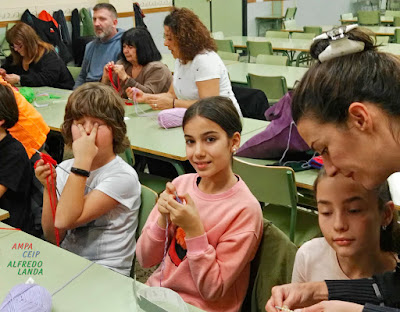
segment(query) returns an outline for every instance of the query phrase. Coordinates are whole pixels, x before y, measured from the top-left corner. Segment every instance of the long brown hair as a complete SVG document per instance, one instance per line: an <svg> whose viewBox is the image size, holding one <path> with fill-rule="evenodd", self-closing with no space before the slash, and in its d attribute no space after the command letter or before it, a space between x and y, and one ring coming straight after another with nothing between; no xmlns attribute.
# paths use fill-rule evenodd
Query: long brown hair
<svg viewBox="0 0 400 312"><path fill-rule="evenodd" d="M189 61L193 60L196 55L203 51L215 51L217 50L215 42L211 37L210 32L200 20L198 16L190 10L186 8L178 8L174 7L169 15L164 19L164 25L170 28L177 42L180 53L180 59L184 65Z"/></svg>
<svg viewBox="0 0 400 312"><path fill-rule="evenodd" d="M17 22L13 27L6 32L6 39L10 46L10 47L18 41L22 43L25 51L25 57L28 64L32 63L36 63L40 60L44 53L55 50L51 44L47 43L40 39L40 38L32 27L22 22ZM22 63L23 57L12 48L11 47L11 51L13 59L13 63L17 65Z"/></svg>

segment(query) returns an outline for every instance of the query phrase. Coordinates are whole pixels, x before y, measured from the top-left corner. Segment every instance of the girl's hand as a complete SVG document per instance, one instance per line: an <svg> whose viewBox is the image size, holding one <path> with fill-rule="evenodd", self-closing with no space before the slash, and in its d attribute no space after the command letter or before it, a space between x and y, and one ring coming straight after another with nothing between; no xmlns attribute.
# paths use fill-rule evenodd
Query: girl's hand
<svg viewBox="0 0 400 312"><path fill-rule="evenodd" d="M167 208L170 214L171 222L180 227L184 230L186 234L186 238L190 238L199 236L203 235L205 231L196 207L194 203L189 194L185 194L182 198L183 204L181 204L174 198L169 198Z"/></svg>
<svg viewBox="0 0 400 312"><path fill-rule="evenodd" d="M47 186L47 179L50 175L51 173L50 164L45 164L43 160L41 158L36 164L35 170L35 174L37 178L40 182L46 189ZM54 167L52 168L54 179L50 180L50 184L56 185L56 172Z"/></svg>
<svg viewBox="0 0 400 312"><path fill-rule="evenodd" d="M13 84L18 84L20 81L20 76L15 74L6 74L4 78L4 80L5 80L9 83L15 85Z"/></svg>
<svg viewBox="0 0 400 312"><path fill-rule="evenodd" d="M157 202L158 206L158 209L161 215L160 216L158 220L158 225L163 228L167 227L166 226L166 219L167 217L170 223L170 218L169 211L167 207L168 206L168 202L171 198L174 199L174 195L173 195L176 190L173 184L169 182L166 185L166 189L161 193Z"/></svg>
<svg viewBox="0 0 400 312"><path fill-rule="evenodd" d="M92 128L89 135L81 124L74 125L77 126L80 132L80 137L74 141L73 140L72 146L74 157L75 158L74 165L80 168L85 170L89 170L92 163L94 159L98 152L98 148L95 143L97 134L98 126L96 122Z"/></svg>
<svg viewBox="0 0 400 312"><path fill-rule="evenodd" d="M323 301L317 304L306 308L293 310L296 312L362 312L364 307L361 305L353 303L341 301Z"/></svg>
<svg viewBox="0 0 400 312"><path fill-rule="evenodd" d="M285 306L291 308L298 308L312 305L320 301L328 299L328 290L325 282L310 282L308 283L294 283L277 286L273 287L271 291L271 297L268 301L265 308L267 312L280 312L274 307L276 306L281 307Z"/></svg>
<svg viewBox="0 0 400 312"><path fill-rule="evenodd" d="M173 98L170 94L166 93L163 93L159 94L150 94L147 96L146 103L150 105L153 110L162 110L166 109L173 108Z"/></svg>
<svg viewBox="0 0 400 312"><path fill-rule="evenodd" d="M120 64L117 64L113 66L113 70L115 74L116 73L120 79L120 80L124 81L128 79L129 77L126 72L124 66Z"/></svg>
<svg viewBox="0 0 400 312"><path fill-rule="evenodd" d="M136 101L139 103L146 103L146 94L141 90L137 88L133 87L128 87L125 91L129 99L134 100L135 98L135 93L136 95Z"/></svg>

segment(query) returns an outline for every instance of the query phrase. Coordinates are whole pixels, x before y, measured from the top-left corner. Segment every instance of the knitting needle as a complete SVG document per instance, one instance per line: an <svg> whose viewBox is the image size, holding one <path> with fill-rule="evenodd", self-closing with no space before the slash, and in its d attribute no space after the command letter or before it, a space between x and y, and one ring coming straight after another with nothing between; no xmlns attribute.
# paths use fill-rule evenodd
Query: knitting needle
<svg viewBox="0 0 400 312"><path fill-rule="evenodd" d="M56 163L55 167L59 168L69 175L71 173L69 172L65 169L59 165L57 164ZM91 190L93 190L89 185L85 184L85 186ZM34 150L38 153L39 153L39 155L43 154L39 151L35 149ZM60 195L58 189L56 189L58 194L59 195Z"/></svg>

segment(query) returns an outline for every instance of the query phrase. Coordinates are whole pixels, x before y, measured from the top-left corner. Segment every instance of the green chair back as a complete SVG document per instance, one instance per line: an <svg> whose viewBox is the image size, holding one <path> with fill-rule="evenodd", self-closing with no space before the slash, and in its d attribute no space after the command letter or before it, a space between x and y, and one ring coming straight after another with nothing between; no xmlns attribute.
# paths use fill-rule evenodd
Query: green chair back
<svg viewBox="0 0 400 312"><path fill-rule="evenodd" d="M284 207L289 208L291 212L290 221L290 232L289 236L291 241L294 241L297 213L297 190L293 168L285 167L263 166L249 163L234 156L233 161L233 171L239 175L259 202L277 205Z"/></svg>
<svg viewBox="0 0 400 312"><path fill-rule="evenodd" d="M395 29L395 35L394 37L395 43L400 43L400 29Z"/></svg>
<svg viewBox="0 0 400 312"><path fill-rule="evenodd" d="M71 74L74 80L77 80L75 79L79 76L81 69L81 67L69 66L67 66L67 67Z"/></svg>
<svg viewBox="0 0 400 312"><path fill-rule="evenodd" d="M268 42L267 42L247 41L246 46L247 44L247 51L250 63L251 57L257 57L257 55L262 54L269 55L273 55L272 43Z"/></svg>
<svg viewBox="0 0 400 312"><path fill-rule="evenodd" d="M266 95L269 103L274 104L278 102L288 91L287 85L285 77L281 76L272 77L268 76L261 76L249 73L247 77L248 84L250 88L258 89L263 91Z"/></svg>
<svg viewBox="0 0 400 312"><path fill-rule="evenodd" d="M376 36L375 39L375 44L378 45L387 45L389 42L390 36Z"/></svg>
<svg viewBox="0 0 400 312"><path fill-rule="evenodd" d="M385 12L385 16L396 17L400 17L400 11L394 10L386 10Z"/></svg>
<svg viewBox="0 0 400 312"><path fill-rule="evenodd" d="M118 155L129 165L133 167L135 164L135 160L133 152L130 146L129 147L125 149L126 150Z"/></svg>
<svg viewBox="0 0 400 312"><path fill-rule="evenodd" d="M228 60L239 61L239 55L238 53L234 53L223 51L217 51L218 54L222 60Z"/></svg>
<svg viewBox="0 0 400 312"><path fill-rule="evenodd" d="M224 39L214 39L215 42L217 46L217 50L220 51L230 52L233 53L235 52L232 40Z"/></svg>
<svg viewBox="0 0 400 312"><path fill-rule="evenodd" d="M395 16L394 19L394 23L393 24L395 27L399 27L400 25L400 16Z"/></svg>
<svg viewBox="0 0 400 312"><path fill-rule="evenodd" d="M311 40L317 35L314 33L299 33L296 32L292 33L292 39L300 39Z"/></svg>
<svg viewBox="0 0 400 312"><path fill-rule="evenodd" d="M277 65L284 66L288 66L289 64L289 58L286 56L282 55L269 55L259 54L256 58L256 63L259 64Z"/></svg>
<svg viewBox="0 0 400 312"><path fill-rule="evenodd" d="M358 20L358 24L361 25L379 25L380 23L380 12L378 11L359 11L357 12Z"/></svg>
<svg viewBox="0 0 400 312"><path fill-rule="evenodd" d="M295 16L297 11L297 7L293 7L291 8L287 8L285 15L285 20L290 20L295 19Z"/></svg>
<svg viewBox="0 0 400 312"><path fill-rule="evenodd" d="M297 27L296 21L294 20L285 20L284 22L283 20L283 25L285 29L293 29Z"/></svg>
<svg viewBox="0 0 400 312"><path fill-rule="evenodd" d="M139 219L138 226L136 232L136 239L138 239L141 233L149 215L156 203L157 203L158 195L156 192L149 188L143 185L141 185L141 204L139 212Z"/></svg>
<svg viewBox="0 0 400 312"><path fill-rule="evenodd" d="M304 26L303 29L304 29L304 33L312 33L316 35L320 35L322 32L322 27L316 26Z"/></svg>
<svg viewBox="0 0 400 312"><path fill-rule="evenodd" d="M282 38L287 39L289 38L289 34L288 32L280 31L274 31L270 30L272 31L266 31L266 38Z"/></svg>

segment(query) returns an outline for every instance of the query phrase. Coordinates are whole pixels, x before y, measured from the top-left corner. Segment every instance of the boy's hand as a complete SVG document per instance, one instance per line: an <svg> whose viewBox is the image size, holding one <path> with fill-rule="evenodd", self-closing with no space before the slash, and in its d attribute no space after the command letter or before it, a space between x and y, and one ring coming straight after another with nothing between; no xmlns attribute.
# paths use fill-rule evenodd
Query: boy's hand
<svg viewBox="0 0 400 312"><path fill-rule="evenodd" d="M98 148L95 143L97 134L98 126L96 122L92 128L90 133L88 135L84 128L81 124L75 125L78 127L81 136L73 142L72 147L75 160L73 165L79 168L86 170L90 170L91 165L94 159L98 152Z"/></svg>
<svg viewBox="0 0 400 312"><path fill-rule="evenodd" d="M40 182L46 189L47 186L47 179L50 175L51 173L50 164L45 164L43 160L39 160L35 165L35 174L37 178ZM56 183L56 172L53 166L53 171L54 179L50 181L49 182L55 185Z"/></svg>

